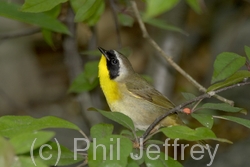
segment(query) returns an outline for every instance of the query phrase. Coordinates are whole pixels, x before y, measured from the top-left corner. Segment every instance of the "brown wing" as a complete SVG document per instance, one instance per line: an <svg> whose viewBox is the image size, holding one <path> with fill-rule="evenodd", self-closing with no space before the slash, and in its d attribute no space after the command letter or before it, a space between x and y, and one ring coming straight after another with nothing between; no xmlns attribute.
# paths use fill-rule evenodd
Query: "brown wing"
<svg viewBox="0 0 250 167"><path fill-rule="evenodd" d="M127 82L126 85L127 88L130 93L139 98L142 98L156 105L169 109L174 107L174 104L168 99L164 96L152 86L149 83L139 76L135 76L137 77L132 80ZM140 80L140 82L137 81Z"/></svg>

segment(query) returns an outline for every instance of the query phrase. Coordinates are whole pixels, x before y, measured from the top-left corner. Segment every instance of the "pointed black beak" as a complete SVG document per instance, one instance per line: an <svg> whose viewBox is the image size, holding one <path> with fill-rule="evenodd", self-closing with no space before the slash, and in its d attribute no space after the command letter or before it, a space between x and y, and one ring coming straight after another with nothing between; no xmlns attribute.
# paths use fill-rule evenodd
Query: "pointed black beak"
<svg viewBox="0 0 250 167"><path fill-rule="evenodd" d="M99 51L105 56L108 61L109 61L109 58L107 54L107 50L104 49L100 47L98 47Z"/></svg>

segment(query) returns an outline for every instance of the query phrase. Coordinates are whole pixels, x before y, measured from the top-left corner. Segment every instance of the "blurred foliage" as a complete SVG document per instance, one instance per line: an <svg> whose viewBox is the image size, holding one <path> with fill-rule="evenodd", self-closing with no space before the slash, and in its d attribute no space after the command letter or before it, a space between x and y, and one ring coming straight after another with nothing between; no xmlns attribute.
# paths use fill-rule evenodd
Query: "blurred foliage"
<svg viewBox="0 0 250 167"><path fill-rule="evenodd" d="M48 29L55 32L61 33L70 34L68 30L64 24L63 24L55 18L53 18L48 15L44 13L28 13L20 11L20 6L16 4L12 3L8 3L3 1L0 1L0 16L6 17L12 19L27 23L39 26L39 27Z"/></svg>
<svg viewBox="0 0 250 167"><path fill-rule="evenodd" d="M99 84L98 73L98 63L97 61L94 61L86 63L85 68L84 66L84 71L74 80L70 87L69 91L70 93L74 92L75 93L79 93L85 91L89 91L93 89Z"/></svg>

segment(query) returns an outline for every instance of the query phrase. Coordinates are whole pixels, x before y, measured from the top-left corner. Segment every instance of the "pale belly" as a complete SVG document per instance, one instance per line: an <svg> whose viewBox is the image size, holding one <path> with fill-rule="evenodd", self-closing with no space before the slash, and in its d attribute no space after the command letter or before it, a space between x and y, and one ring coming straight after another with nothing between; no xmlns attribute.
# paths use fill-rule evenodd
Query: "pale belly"
<svg viewBox="0 0 250 167"><path fill-rule="evenodd" d="M111 111L115 111L120 112L126 115L131 118L134 123L136 129L145 130L149 127L149 125L153 123L154 120L158 117L162 115L167 111L165 108L159 107L150 102L144 101L142 99L130 96L129 98L123 98L122 100L114 102L110 107ZM161 126L169 126L166 124L173 124L173 120L170 115L170 117L168 117L163 120L164 124Z"/></svg>

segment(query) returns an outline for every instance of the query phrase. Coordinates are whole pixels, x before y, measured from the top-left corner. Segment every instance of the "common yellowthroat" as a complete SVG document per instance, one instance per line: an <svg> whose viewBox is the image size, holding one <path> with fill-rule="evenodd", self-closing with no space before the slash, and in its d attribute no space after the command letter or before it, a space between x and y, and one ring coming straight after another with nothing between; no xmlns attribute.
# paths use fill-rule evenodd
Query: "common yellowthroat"
<svg viewBox="0 0 250 167"><path fill-rule="evenodd" d="M126 115L132 119L136 128L142 130L146 130L153 121L158 117L162 115L170 109L174 107L174 104L167 98L163 95L147 82L147 81L134 71L131 64L127 58L116 50L106 50L100 47L97 49L99 49L102 54L99 64L99 75L100 85L105 96L108 104L112 112L113 111L120 112ZM157 129L163 126L175 125L179 125L183 124L177 114L172 114L164 119L157 125Z"/></svg>

